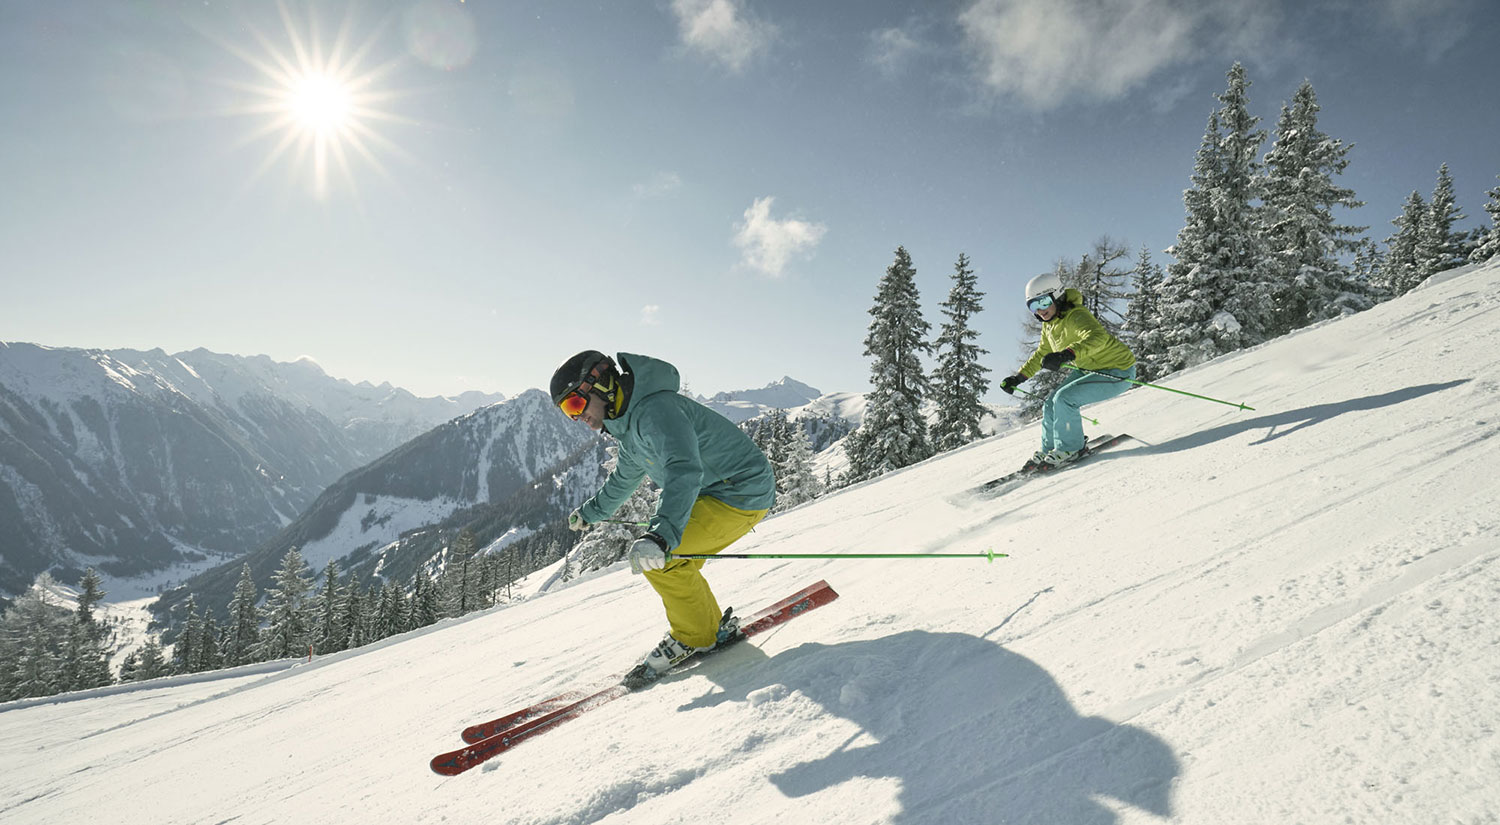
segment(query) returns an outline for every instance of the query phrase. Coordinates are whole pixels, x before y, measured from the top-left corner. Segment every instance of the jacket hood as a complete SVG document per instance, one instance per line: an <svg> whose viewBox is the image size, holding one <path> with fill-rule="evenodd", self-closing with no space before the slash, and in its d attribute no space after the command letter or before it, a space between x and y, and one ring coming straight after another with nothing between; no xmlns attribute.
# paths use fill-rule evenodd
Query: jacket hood
<svg viewBox="0 0 1500 825"><path fill-rule="evenodd" d="M633 380L630 397L622 418L628 421L640 400L659 392L677 393L681 388L681 380L677 368L670 363L644 355L621 352L616 355L621 372L628 372Z"/></svg>

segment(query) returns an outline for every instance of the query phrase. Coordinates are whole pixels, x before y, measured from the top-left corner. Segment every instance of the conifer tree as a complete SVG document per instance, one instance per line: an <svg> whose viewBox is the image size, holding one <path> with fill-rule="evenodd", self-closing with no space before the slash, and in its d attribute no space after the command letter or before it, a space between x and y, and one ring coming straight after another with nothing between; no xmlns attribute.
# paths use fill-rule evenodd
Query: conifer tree
<svg viewBox="0 0 1500 825"><path fill-rule="evenodd" d="M345 594L339 583L340 574L336 560L330 558L323 572L323 585L316 600L316 617L313 627L314 646L317 652L325 655L343 650L347 637L340 625Z"/></svg>
<svg viewBox="0 0 1500 825"><path fill-rule="evenodd" d="M368 632L369 621L366 606L368 598L357 581L351 581L345 604L344 616L341 623L347 634L345 649L351 649L360 647L371 641Z"/></svg>
<svg viewBox="0 0 1500 825"><path fill-rule="evenodd" d="M1272 148L1266 155L1263 188L1264 234L1275 277L1275 306L1267 335L1279 335L1323 319L1368 308L1370 301L1360 295L1353 283L1351 271L1340 261L1359 246L1359 235L1367 228L1337 224L1332 213L1335 207L1354 209L1363 205L1352 190L1336 185L1333 178L1346 170L1351 147L1331 138L1318 129L1317 115L1320 110L1311 82L1304 81L1289 105L1283 105Z"/></svg>
<svg viewBox="0 0 1500 825"><path fill-rule="evenodd" d="M154 637L149 639L139 650L137 664L133 674L134 681L143 681L167 675L168 667L160 643Z"/></svg>
<svg viewBox="0 0 1500 825"><path fill-rule="evenodd" d="M905 247L897 247L895 259L882 279L870 312L872 318L863 353L872 358L871 375L872 392L868 394L863 424L845 440L849 464L847 474L850 481L867 479L922 461L933 454L921 406L930 385L919 358L932 350L926 338L931 326L922 318L914 266Z"/></svg>
<svg viewBox="0 0 1500 825"><path fill-rule="evenodd" d="M214 617L211 611L205 610L202 621L202 628L198 646L197 667L198 672L221 669L225 666L223 653L224 637L224 632Z"/></svg>
<svg viewBox="0 0 1500 825"><path fill-rule="evenodd" d="M408 625L414 629L429 626L437 622L440 616L440 609L436 589L425 569L419 569L415 576L413 597L411 601L411 618Z"/></svg>
<svg viewBox="0 0 1500 825"><path fill-rule="evenodd" d="M16 598L0 622L0 700L38 697L52 695L65 687L62 683L64 666L60 641L67 638L69 624L73 617L50 602L51 592L57 585L49 574L43 573L30 590Z"/></svg>
<svg viewBox="0 0 1500 825"><path fill-rule="evenodd" d="M268 625L261 639L262 658L266 660L304 656L307 652L310 630L307 595L311 588L308 569L297 547L291 547L285 555L281 567L275 577L272 589L268 592L266 614Z"/></svg>
<svg viewBox="0 0 1500 825"><path fill-rule="evenodd" d="M233 667L254 661L259 647L260 619L257 607L258 595L248 563L242 566L241 574L228 607L228 620L223 655L226 666Z"/></svg>
<svg viewBox="0 0 1500 825"><path fill-rule="evenodd" d="M451 617L461 616L481 606L478 596L479 565L475 560L477 538L471 529L463 528L450 544L445 560L442 578L443 584L443 603L444 615Z"/></svg>
<svg viewBox="0 0 1500 825"><path fill-rule="evenodd" d="M1428 205L1428 212L1417 241L1416 252L1417 266L1423 280L1432 275L1461 265L1464 261L1462 234L1454 231L1454 224L1465 217L1457 205L1452 178L1446 163L1440 166L1436 184Z"/></svg>
<svg viewBox="0 0 1500 825"><path fill-rule="evenodd" d="M202 618L199 612L195 595L190 594L182 608L183 613L182 630L173 646L172 657L172 668L174 673L183 674L197 672L200 658L199 646L203 630Z"/></svg>
<svg viewBox="0 0 1500 825"><path fill-rule="evenodd" d="M1267 135L1249 113L1247 92L1250 85L1242 66L1237 63L1229 70L1227 91L1215 95L1222 105L1212 114L1196 159L1191 188L1183 195L1188 218L1170 252L1175 257L1160 291L1158 323L1167 349L1162 367L1171 372L1266 340L1273 307L1271 275L1266 266L1255 201L1260 197L1259 150Z"/></svg>
<svg viewBox="0 0 1500 825"><path fill-rule="evenodd" d="M1424 225L1430 214L1420 194L1414 190L1405 203L1402 214L1391 222L1397 229L1385 242L1386 248L1378 269L1372 279L1372 285L1386 296L1399 297L1414 288L1427 277L1418 254L1419 245L1426 230Z"/></svg>
<svg viewBox="0 0 1500 825"><path fill-rule="evenodd" d="M109 668L109 633L94 615L94 609L105 594L101 589L101 582L94 568L89 567L80 582L75 615L66 658L66 690L79 690L108 685L114 681Z"/></svg>
<svg viewBox="0 0 1500 825"><path fill-rule="evenodd" d="M1161 334L1157 327L1159 292L1163 278L1161 267L1154 262L1148 249L1143 245L1139 251L1132 275L1133 292L1128 303L1122 331L1122 339L1137 357L1137 378L1143 381L1151 381L1162 371L1162 363L1166 353Z"/></svg>
<svg viewBox="0 0 1500 825"><path fill-rule="evenodd" d="M1488 199L1483 207L1490 217L1490 226L1481 230L1477 245L1470 254L1468 260L1472 263L1480 263L1488 261L1500 255L1500 185L1487 191Z"/></svg>
<svg viewBox="0 0 1500 825"><path fill-rule="evenodd" d="M946 318L936 342L938 364L930 381L937 412L932 433L932 447L939 452L953 449L983 437L981 423L989 411L982 400L989 388L988 369L980 363L979 357L989 352L977 345L978 332L970 325L971 319L982 310L981 300L985 294L977 289L977 278L966 255L961 252L956 263L952 286L947 299L939 306Z"/></svg>
<svg viewBox="0 0 1500 825"><path fill-rule="evenodd" d="M806 431L794 422L788 429L781 463L775 468L778 481L778 489L775 508L778 512L787 510L812 500L821 494L822 488L813 470L813 455Z"/></svg>

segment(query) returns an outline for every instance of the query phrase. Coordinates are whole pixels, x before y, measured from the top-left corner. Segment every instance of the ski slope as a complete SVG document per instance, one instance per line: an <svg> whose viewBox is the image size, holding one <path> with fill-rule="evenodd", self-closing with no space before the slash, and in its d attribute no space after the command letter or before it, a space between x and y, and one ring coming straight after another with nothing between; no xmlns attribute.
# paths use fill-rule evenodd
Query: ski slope
<svg viewBox="0 0 1500 825"><path fill-rule="evenodd" d="M0 820L10 825L104 821L127 823L738 823L1495 823L1500 807L1500 328L1500 265L1451 273L1398 300L1172 376L1172 387L1254 406L1253 412L1143 388L1089 409L1105 431L1134 433L1137 440L986 501L963 491L1022 463L1038 445L1036 426L992 438L766 521L735 550L773 552L1007 552L1008 560L721 560L705 568L722 601L748 612L823 577L841 599L654 687L596 710L455 779L431 774L427 759L458 745L461 728L529 702L624 673L664 632L659 604L643 580L620 566L521 603L282 671L0 709Z"/></svg>

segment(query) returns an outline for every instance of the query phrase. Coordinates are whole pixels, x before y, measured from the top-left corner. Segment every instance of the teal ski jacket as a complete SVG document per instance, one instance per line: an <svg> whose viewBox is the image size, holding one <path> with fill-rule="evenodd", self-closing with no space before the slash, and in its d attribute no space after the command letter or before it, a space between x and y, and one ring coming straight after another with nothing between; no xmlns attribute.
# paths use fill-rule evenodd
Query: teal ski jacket
<svg viewBox="0 0 1500 825"><path fill-rule="evenodd" d="M693 505L700 496L708 496L742 510L769 510L775 502L775 477L769 461L753 441L727 418L679 393L681 384L678 369L666 362L651 357L621 352L616 359L621 372L634 377L626 410L617 418L604 421L604 429L619 441L618 462L598 492L581 506L580 513L586 521L595 522L611 517L648 475L661 489L660 502L648 529L666 542L668 551L678 546Z"/></svg>

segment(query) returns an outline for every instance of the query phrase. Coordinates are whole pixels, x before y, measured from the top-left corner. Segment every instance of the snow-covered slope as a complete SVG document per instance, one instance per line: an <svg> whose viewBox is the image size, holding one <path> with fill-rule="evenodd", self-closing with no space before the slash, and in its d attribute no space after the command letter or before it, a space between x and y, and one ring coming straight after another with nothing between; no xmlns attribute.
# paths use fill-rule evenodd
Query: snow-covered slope
<svg viewBox="0 0 1500 825"><path fill-rule="evenodd" d="M1500 810L1500 708L1495 701L1500 583L1500 265L1447 279L1358 316L1324 324L1172 377L1173 387L1255 406L1250 411L1142 389L1090 409L1108 431L1131 431L1139 440L989 501L963 495L973 484L1019 465L1036 447L1035 426L997 437L768 520L735 549L770 552L1010 552L1008 560L722 560L705 568L723 602L749 610L823 577L843 595L837 602L649 690L607 705L456 779L437 778L425 766L431 754L456 747L465 724L625 671L664 631L659 605L644 581L620 567L526 602L267 677L139 691L0 711L0 820L11 823L110 821L148 823L788 823L1484 823Z"/></svg>

